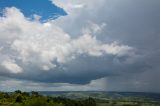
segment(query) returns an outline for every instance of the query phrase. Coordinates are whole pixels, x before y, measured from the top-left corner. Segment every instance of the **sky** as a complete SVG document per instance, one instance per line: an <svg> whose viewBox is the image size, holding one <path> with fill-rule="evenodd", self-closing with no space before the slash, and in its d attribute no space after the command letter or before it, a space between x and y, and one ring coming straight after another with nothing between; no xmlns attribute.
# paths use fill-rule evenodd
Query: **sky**
<svg viewBox="0 0 160 106"><path fill-rule="evenodd" d="M1 0L0 3L1 16L2 15L3 15L2 11L7 7L16 7L17 9L21 9L20 10L24 15L26 17L33 19L35 14L36 15L37 15L41 17L41 21L45 21L51 19L55 19L60 16L67 15L67 14L63 9L63 8L58 7L54 4L51 3L51 1L45 0L39 0L41 1L33 0L13 0L15 1L11 0Z"/></svg>
<svg viewBox="0 0 160 106"><path fill-rule="evenodd" d="M82 0L78 1L68 0L22 0L0 0L0 89L3 91L13 91L19 89L25 91L30 91L34 90L43 91L120 91L145 92L160 92L159 78L160 72L160 23L160 1L156 0Z"/></svg>

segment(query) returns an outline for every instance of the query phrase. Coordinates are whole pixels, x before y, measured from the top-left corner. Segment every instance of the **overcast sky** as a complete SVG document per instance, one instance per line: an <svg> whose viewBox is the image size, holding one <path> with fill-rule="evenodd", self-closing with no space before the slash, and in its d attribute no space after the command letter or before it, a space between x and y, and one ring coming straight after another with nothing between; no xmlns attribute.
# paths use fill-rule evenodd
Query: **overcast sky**
<svg viewBox="0 0 160 106"><path fill-rule="evenodd" d="M35 90L61 91L66 90L68 91L72 90L76 91L83 90L83 91L90 90L119 91L155 92L160 92L160 85L158 81L160 80L160 21L160 0L78 0L40 0L42 2L30 0L1 0L0 3L0 89L4 91L13 91L17 89L28 91Z"/></svg>

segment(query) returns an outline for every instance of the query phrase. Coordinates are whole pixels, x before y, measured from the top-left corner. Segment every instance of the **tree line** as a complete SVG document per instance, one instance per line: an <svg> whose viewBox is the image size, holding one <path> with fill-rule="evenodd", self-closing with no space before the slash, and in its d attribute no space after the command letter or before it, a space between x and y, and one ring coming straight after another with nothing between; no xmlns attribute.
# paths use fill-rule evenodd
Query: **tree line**
<svg viewBox="0 0 160 106"><path fill-rule="evenodd" d="M37 92L34 91L30 92L23 92L19 90L16 91L11 93L4 92L0 92L0 106L97 106L96 102L93 98L89 97L85 99L81 100L75 100L61 97L57 97L45 96L41 95Z"/></svg>

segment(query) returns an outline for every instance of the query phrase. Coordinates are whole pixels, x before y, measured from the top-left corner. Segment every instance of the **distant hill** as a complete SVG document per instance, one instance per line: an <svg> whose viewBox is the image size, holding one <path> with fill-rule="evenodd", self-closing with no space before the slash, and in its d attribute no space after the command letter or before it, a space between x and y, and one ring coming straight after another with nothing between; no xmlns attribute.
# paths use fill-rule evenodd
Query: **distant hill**
<svg viewBox="0 0 160 106"><path fill-rule="evenodd" d="M45 95L52 96L56 96L68 98L75 99L85 98L92 97L97 99L112 100L118 100L126 98L131 98L135 100L139 100L137 99L142 98L145 100L149 100L147 99L151 100L149 99L156 101L160 101L160 93L152 93L136 92L113 92L97 91L39 91L40 94Z"/></svg>

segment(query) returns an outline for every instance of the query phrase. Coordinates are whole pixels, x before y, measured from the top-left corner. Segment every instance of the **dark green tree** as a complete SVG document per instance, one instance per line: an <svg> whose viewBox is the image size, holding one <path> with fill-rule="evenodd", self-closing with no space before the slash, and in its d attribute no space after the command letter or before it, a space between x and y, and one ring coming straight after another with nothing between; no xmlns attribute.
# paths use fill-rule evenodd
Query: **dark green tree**
<svg viewBox="0 0 160 106"><path fill-rule="evenodd" d="M39 96L39 93L34 91L31 92L32 96Z"/></svg>
<svg viewBox="0 0 160 106"><path fill-rule="evenodd" d="M97 106L96 102L93 98L89 97L89 98L83 101L84 102L84 106Z"/></svg>
<svg viewBox="0 0 160 106"><path fill-rule="evenodd" d="M22 93L21 90L16 90L15 93L17 94L21 94Z"/></svg>
<svg viewBox="0 0 160 106"><path fill-rule="evenodd" d="M17 95L15 102L22 103L23 98L21 98L23 97L19 95L18 97Z"/></svg>

